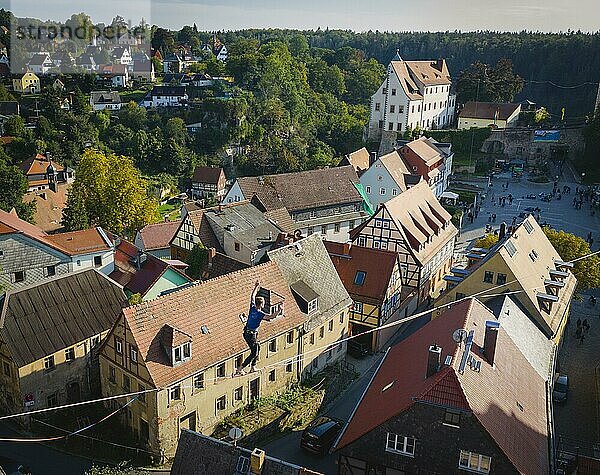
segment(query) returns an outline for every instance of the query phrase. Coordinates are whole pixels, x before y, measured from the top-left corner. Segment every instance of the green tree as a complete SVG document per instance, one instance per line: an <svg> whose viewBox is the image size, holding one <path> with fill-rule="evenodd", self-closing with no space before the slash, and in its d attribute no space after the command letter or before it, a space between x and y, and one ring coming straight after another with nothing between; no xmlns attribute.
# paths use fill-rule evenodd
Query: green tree
<svg viewBox="0 0 600 475"><path fill-rule="evenodd" d="M494 102L498 103L507 102L512 102L517 94L522 91L524 83L523 79L513 72L513 68L512 61L508 59L500 59L493 67L487 64L477 61L471 65L468 69L460 73L457 82L457 100L461 103L478 100L484 102Z"/></svg>
<svg viewBox="0 0 600 475"><path fill-rule="evenodd" d="M0 183L3 183L0 187L0 208L7 212L14 208L17 212L18 216L22 219L32 222L35 211L35 201L28 203L23 203L23 196L27 193L28 187L28 182L26 178L17 166L7 164L4 160L0 160Z"/></svg>
<svg viewBox="0 0 600 475"><path fill-rule="evenodd" d="M480 238L475 242L474 247L482 248L485 249L489 249L497 243L499 239L499 236L495 234L491 233L492 234L488 234L482 238Z"/></svg>
<svg viewBox="0 0 600 475"><path fill-rule="evenodd" d="M99 225L116 234L133 236L135 232L148 224L159 221L158 202L147 195L147 184L133 164L132 160L128 157L109 154L94 150L87 150L80 159L75 180L72 185L73 195L82 200L90 225ZM67 207L64 213L76 215ZM80 217L75 222L81 223ZM78 204L79 209L83 207Z"/></svg>
<svg viewBox="0 0 600 475"><path fill-rule="evenodd" d="M88 229L89 225L88 213L86 208L85 201L81 188L71 187L68 193L65 209L63 211L62 224L66 231L74 231Z"/></svg>
<svg viewBox="0 0 600 475"><path fill-rule="evenodd" d="M24 119L20 116L10 116L4 123L4 131L5 135L15 137L22 137L26 134L25 123Z"/></svg>
<svg viewBox="0 0 600 475"><path fill-rule="evenodd" d="M578 259L584 256L588 256L591 252L589 244L582 238L573 234L557 230L549 227L545 227L544 232L560 256L563 261L568 262ZM600 257L594 255L577 261L574 264L573 272L578 281L578 289L583 290L600 287Z"/></svg>
<svg viewBox="0 0 600 475"><path fill-rule="evenodd" d="M190 277L195 280L199 280L201 278L203 269L205 268L208 262L208 250L201 244L199 243L194 245L185 262L190 266L186 270L186 274Z"/></svg>
<svg viewBox="0 0 600 475"><path fill-rule="evenodd" d="M550 114L546 108L542 107L535 111L534 120L537 123L541 123L546 122L549 118L550 120Z"/></svg>
<svg viewBox="0 0 600 475"><path fill-rule="evenodd" d="M15 97L8 91L4 85L0 84L0 101L15 101Z"/></svg>

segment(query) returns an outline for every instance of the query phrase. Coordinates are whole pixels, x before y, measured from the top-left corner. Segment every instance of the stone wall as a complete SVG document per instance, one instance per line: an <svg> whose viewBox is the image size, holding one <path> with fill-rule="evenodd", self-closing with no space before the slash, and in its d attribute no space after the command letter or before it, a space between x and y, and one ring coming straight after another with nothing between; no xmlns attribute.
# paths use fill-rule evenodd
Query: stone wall
<svg viewBox="0 0 600 475"><path fill-rule="evenodd" d="M490 136L483 144L481 151L488 153L502 153L508 158L525 160L526 164L533 166L542 164L547 160L564 158L565 154L568 159L573 160L584 151L585 145L583 134L583 127L560 128L561 135L559 143L546 143L534 142L534 128L513 128L492 130Z"/></svg>

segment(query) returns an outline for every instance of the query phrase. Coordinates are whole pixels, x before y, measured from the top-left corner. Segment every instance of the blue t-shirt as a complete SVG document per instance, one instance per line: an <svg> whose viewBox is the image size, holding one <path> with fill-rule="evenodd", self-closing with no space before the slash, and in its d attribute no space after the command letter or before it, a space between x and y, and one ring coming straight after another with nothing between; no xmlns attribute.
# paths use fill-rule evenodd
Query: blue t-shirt
<svg viewBox="0 0 600 475"><path fill-rule="evenodd" d="M251 330L257 330L266 314L256 308L254 304L251 304L250 308L247 322L246 327Z"/></svg>

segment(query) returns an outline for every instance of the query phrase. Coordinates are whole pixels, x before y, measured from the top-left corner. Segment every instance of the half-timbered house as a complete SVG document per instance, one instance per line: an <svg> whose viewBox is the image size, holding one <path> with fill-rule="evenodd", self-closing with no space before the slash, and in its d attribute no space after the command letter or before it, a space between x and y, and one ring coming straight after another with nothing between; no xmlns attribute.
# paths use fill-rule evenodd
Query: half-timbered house
<svg viewBox="0 0 600 475"><path fill-rule="evenodd" d="M350 233L350 240L361 246L392 251L398 253L401 272L402 285L418 289L419 303L436 293L444 286L443 277L451 267L457 230L451 222L451 216L441 205L426 182L422 181L391 200L382 204L371 218Z"/></svg>

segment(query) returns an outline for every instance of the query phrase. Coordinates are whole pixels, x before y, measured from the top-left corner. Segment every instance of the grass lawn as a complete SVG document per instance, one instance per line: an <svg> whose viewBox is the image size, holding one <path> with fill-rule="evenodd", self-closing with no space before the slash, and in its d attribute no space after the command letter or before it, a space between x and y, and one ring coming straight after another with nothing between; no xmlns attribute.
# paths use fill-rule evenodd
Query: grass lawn
<svg viewBox="0 0 600 475"><path fill-rule="evenodd" d="M177 204L165 204L160 206L159 207L159 211L162 217L167 217L171 221L177 221L180 217L180 212L181 206Z"/></svg>
<svg viewBox="0 0 600 475"><path fill-rule="evenodd" d="M138 90L120 92L121 101L124 103L127 103L131 101L138 102L144 98L148 91L144 89L136 89Z"/></svg>

